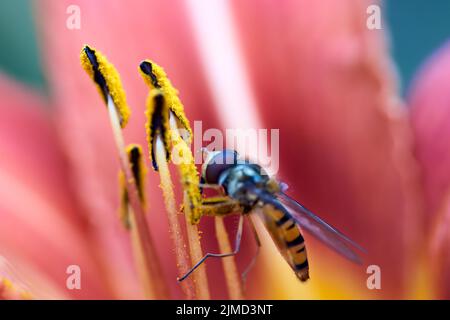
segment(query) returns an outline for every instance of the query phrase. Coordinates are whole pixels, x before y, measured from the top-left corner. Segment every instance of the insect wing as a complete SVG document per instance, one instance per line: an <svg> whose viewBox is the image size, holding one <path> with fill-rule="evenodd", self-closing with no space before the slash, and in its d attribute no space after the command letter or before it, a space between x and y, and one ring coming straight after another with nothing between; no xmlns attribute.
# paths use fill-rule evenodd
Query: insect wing
<svg viewBox="0 0 450 320"><path fill-rule="evenodd" d="M350 260L356 263L361 263L361 259L352 247L356 248L364 253L365 250L346 236L314 214L301 204L284 193L280 193L278 196L278 200L287 208L293 219L297 221L302 228L331 248Z"/></svg>

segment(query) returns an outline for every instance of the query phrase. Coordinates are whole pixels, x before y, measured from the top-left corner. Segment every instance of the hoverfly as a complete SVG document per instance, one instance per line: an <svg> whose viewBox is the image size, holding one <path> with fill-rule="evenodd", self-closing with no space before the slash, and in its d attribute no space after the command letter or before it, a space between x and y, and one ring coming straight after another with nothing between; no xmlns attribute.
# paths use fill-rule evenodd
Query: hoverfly
<svg viewBox="0 0 450 320"><path fill-rule="evenodd" d="M241 160L237 152L232 150L226 150L209 152L203 149L207 154L206 159L202 167L201 187L219 190L223 194L218 197L203 198L202 209L205 215L226 215L234 213L241 213L235 244L235 249L232 253L216 254L208 253L188 272L177 280L182 281L187 277L202 263L209 257L225 257L237 254L240 247L244 217L255 213L261 218L280 252L297 276L302 282L309 279L309 268L304 238L302 234L302 229L307 231L328 246L346 258L356 263L361 263L361 260L355 249L365 252L361 247L336 229L328 224L305 207L285 193L285 187L273 177L269 177L260 165L246 160Z"/></svg>

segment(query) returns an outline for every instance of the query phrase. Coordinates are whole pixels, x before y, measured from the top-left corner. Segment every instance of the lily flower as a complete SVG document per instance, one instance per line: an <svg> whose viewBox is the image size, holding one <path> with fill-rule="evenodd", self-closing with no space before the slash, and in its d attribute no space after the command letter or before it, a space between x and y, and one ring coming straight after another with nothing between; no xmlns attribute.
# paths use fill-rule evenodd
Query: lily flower
<svg viewBox="0 0 450 320"><path fill-rule="evenodd" d="M0 126L0 257L0 298L45 298L130 299L147 297L136 268L130 236L118 214L122 194L116 179L121 166L106 110L102 106L96 90L79 66L79 52L86 42L102 50L118 70L132 113L123 132L125 141L143 146L142 154L149 154L145 134L147 88L136 71L140 61L149 58L162 66L178 91L189 121L202 121L202 129L217 128L223 131L230 128L279 129L279 179L289 184L289 194L367 249L362 266L350 263L305 234L309 254L311 280L301 284L261 227L262 252L246 282L244 297L258 299L351 298L355 299L448 297L450 282L434 272L448 267L449 179L443 139L435 139L437 132L444 134L448 117L447 74L449 52L444 50L424 67L406 101L400 97L395 70L388 50L386 30L369 30L366 24L368 7L373 1L348 0L344 1L262 0L202 1L196 0L138 1L43 0L35 3L39 40L49 88L48 98L1 76L0 81L1 109ZM178 270L158 173L149 171L145 180L146 221L162 271L161 278L168 287L171 298L188 298L177 281ZM211 298L227 298L229 285L219 261L207 261L206 271ZM214 220L202 216L199 226L203 252L219 252L224 243L217 245L213 230ZM256 250L247 227L243 247L236 259L238 269L243 269ZM82 288L73 290L67 287L69 265L80 266ZM80 29L67 28L68 8L74 5L80 9ZM368 266L376 267L381 277L381 288L370 288ZM222 234L232 230L231 222L225 226L218 224ZM183 199L183 191L175 185L175 199ZM227 279L232 268L224 266Z"/></svg>

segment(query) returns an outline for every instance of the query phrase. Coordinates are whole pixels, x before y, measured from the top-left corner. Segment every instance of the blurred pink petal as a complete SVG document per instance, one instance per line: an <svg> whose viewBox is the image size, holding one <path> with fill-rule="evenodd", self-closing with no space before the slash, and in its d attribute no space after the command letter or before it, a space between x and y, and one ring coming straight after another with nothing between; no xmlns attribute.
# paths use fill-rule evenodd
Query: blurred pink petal
<svg viewBox="0 0 450 320"><path fill-rule="evenodd" d="M443 138L450 134L450 95L447 84L450 79L450 45L449 43L429 60L418 74L415 82L410 92L409 99L412 110L411 116L416 140L416 153L424 173L423 177L429 214L433 214L438 209L445 194L448 190L450 186L450 152L447 139Z"/></svg>
<svg viewBox="0 0 450 320"><path fill-rule="evenodd" d="M69 178L66 174L66 162L60 151L56 133L45 110L43 99L39 96L0 75L0 94L3 98L0 104L0 148L2 152L0 159L0 250L0 256L4 256L17 268L25 272L30 279L45 278L45 282L57 288L62 295L78 298L108 297L98 268L92 255L87 238L84 238L85 223L76 213L78 208L68 183ZM69 291L66 287L66 268L73 263L79 265L82 271L84 290Z"/></svg>
<svg viewBox="0 0 450 320"><path fill-rule="evenodd" d="M450 134L450 92L448 86L450 79L450 43L448 43L427 61L417 76L408 98L412 109L411 118L414 130L416 142L416 155L420 163L423 173L423 180L427 204L427 213L435 222L431 227L431 240L432 252L431 261L440 269L434 270L440 284L445 284L441 289L441 293L450 298L450 278L447 271L450 266L450 208L450 151L447 138Z"/></svg>
<svg viewBox="0 0 450 320"><path fill-rule="evenodd" d="M366 26L366 9L373 1L277 1L267 0L259 1L256 7L252 1L233 1L233 7L247 69L264 125L268 128L280 128L280 175L291 187L290 193L365 247L368 252L364 265L376 264L381 267L383 278L382 297L401 297L406 288L406 280L410 280L407 261L421 237L420 226L422 213L421 198L416 164L412 154L412 145L406 110L399 99L395 76L385 43L386 36L383 30L369 30ZM352 270L359 275L358 290L377 297L380 292L370 292L366 287L365 268L354 268L345 263L345 268L335 267L335 277L341 280L344 288L346 279L342 270ZM328 250L315 245L312 251L318 249L321 255L328 255ZM312 268L312 279L316 275Z"/></svg>

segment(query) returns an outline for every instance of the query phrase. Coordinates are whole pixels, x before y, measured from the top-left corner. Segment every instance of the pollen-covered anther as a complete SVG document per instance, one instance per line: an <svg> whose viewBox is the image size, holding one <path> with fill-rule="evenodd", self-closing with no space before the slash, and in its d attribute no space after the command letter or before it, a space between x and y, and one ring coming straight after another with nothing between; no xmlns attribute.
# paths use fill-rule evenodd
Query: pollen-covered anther
<svg viewBox="0 0 450 320"><path fill-rule="evenodd" d="M188 134L188 137L184 137L189 144L191 142L192 132L189 122L185 114L183 104L182 104L178 94L178 90L174 88L171 82L168 78L163 68L150 60L144 60L139 67L139 71L145 82L149 87L151 89L160 89L164 94L168 107L176 117L182 128L186 130Z"/></svg>
<svg viewBox="0 0 450 320"><path fill-rule="evenodd" d="M141 203L144 208L146 207L145 194L145 177L147 170L144 162L142 148L139 144L130 144L126 149L134 179L138 193L139 197ZM130 216L129 196L128 195L127 182L123 170L119 171L120 202L120 207L119 212L121 221L126 229L130 229L131 225Z"/></svg>
<svg viewBox="0 0 450 320"><path fill-rule="evenodd" d="M170 159L170 138L169 115L170 111L167 104L164 93L159 89L152 89L149 94L147 100L147 106L146 113L147 121L146 126L147 140L149 145L150 157L154 169L158 171L158 167L156 159L156 152L160 152L156 149L156 144L158 136L162 140L167 160Z"/></svg>
<svg viewBox="0 0 450 320"><path fill-rule="evenodd" d="M147 298L167 299L169 292L167 286L162 276L162 270L148 226L140 192L134 176L124 140L122 129L126 124L129 117L130 111L127 105L124 91L122 87L118 73L102 54L86 45L81 52L81 62L83 67L95 82L106 103L111 126L120 162L120 166L123 173L122 183L127 188L126 201L130 209L124 215L125 226L131 226L131 240L133 244L135 264L138 270L144 293Z"/></svg>
<svg viewBox="0 0 450 320"><path fill-rule="evenodd" d="M106 104L108 101L108 97L111 97L119 116L120 124L123 129L126 126L131 112L129 106L127 105L125 92L122 85L119 74L114 66L107 60L105 56L98 51L87 45L82 50L80 55L81 65L95 83Z"/></svg>
<svg viewBox="0 0 450 320"><path fill-rule="evenodd" d="M200 215L198 210L201 199L198 186L198 178L192 154L189 147L192 141L192 131L188 120L184 112L184 108L178 95L178 91L174 88L161 67L147 59L140 64L139 70L144 80L151 90L148 100L147 116L148 120L147 127L147 133L153 166L157 171L159 166L160 178L169 220L169 225L174 241L178 269L180 275L186 274L190 267L186 251L187 246L183 238L178 220L172 183L168 166L167 160L174 157L187 158L181 164L175 163L180 173L181 183L184 190L183 201L190 255L192 264L201 259L203 255L198 236L198 227L192 223L198 222ZM188 283L182 282L182 287L187 296L196 296L201 299L210 299L205 266L198 268L193 280L187 279ZM159 94L163 103L159 109L163 112L158 117L157 107ZM169 146L176 149L179 144L178 150L173 151L171 158ZM195 293L193 293L191 284L195 285ZM158 124L163 130L158 131Z"/></svg>
<svg viewBox="0 0 450 320"><path fill-rule="evenodd" d="M194 162L194 158L189 147L181 137L178 134L173 142L172 162L178 166L182 183L183 189L186 193L189 204L184 204L189 206L185 212L189 214L189 219L190 223L194 224L198 223L202 215L201 208L201 202L202 200L199 187L199 176Z"/></svg>

